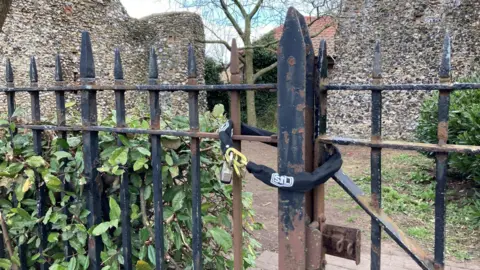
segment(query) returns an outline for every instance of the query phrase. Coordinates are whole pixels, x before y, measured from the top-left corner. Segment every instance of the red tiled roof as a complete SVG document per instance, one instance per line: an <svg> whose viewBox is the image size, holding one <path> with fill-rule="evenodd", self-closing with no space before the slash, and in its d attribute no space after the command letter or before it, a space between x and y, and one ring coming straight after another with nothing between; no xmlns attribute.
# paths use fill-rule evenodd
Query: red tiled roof
<svg viewBox="0 0 480 270"><path fill-rule="evenodd" d="M313 22L313 24L309 26L309 31L310 35L313 35L321 31L323 31L319 35L313 38L312 39L313 46L315 51L315 55L318 55L318 50L321 40L324 39L327 41L327 53L330 57L335 55L334 46L334 37L336 33L337 27L333 18L329 16L323 16L318 18L311 16L305 16L306 23L309 24ZM275 39L279 40L283 33L283 24L273 30Z"/></svg>

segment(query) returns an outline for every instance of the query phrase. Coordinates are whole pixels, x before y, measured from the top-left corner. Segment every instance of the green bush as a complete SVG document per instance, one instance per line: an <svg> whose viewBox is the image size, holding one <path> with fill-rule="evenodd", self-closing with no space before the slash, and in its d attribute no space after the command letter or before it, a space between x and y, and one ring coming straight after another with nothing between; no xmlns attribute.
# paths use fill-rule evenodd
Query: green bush
<svg viewBox="0 0 480 270"><path fill-rule="evenodd" d="M81 135L72 134L65 140L50 132L43 132L43 155L37 156L33 150L31 131L19 129L13 140L14 146L10 144L10 137L7 129L0 129L0 214L4 218L15 255L10 259L0 259L0 267L8 269L12 263L19 264L18 244L22 243L27 247L28 268L33 269L33 265L46 260L52 265L49 269L88 269L87 242L90 236L100 236L104 245L101 255L103 269L119 269L124 262L121 249L122 230L131 229L133 264L138 269L152 269L155 264L153 196L150 144L148 135L140 134L121 135L103 132L99 132L100 157L98 161L99 177L96 181L106 197L106 203L110 208L105 221L92 228L87 228L88 211L86 205L86 180L83 174L84 167ZM182 269L192 269L192 208L189 140L185 138L162 136L163 219L164 223L165 255L169 265ZM218 140L201 139L201 185L203 229L203 260L205 269L233 269L232 254L232 226L231 219L232 205L231 186L222 184L218 177L222 162ZM124 171L129 171L130 212L131 228L123 228L120 218L121 214L119 192L121 177ZM225 120L223 106L217 106L213 112L208 112L201 116L200 123L202 132L215 132ZM262 227L253 221L252 194L244 192L242 196L244 227L248 232ZM46 213L44 217L37 217L37 211L35 174L43 176L38 184L47 186ZM246 232L244 238L244 268L254 265L256 255L255 248L260 245ZM166 112L162 117L161 128L189 129L188 117L169 117ZM43 255L37 254L40 243L38 235L38 225L43 223L49 228L48 243ZM127 120L127 127L149 129L149 118L132 115ZM67 259L64 255L64 241L68 242L74 250L73 255ZM115 112L99 124L105 126L115 126ZM59 196L63 191L62 178L73 187L67 192L64 197ZM123 146L117 146L117 139L122 140ZM67 217L65 210L73 217ZM4 119L0 124L8 124ZM14 197L19 202L14 204Z"/></svg>
<svg viewBox="0 0 480 270"><path fill-rule="evenodd" d="M450 100L449 123L448 144L473 145L480 145L480 90L473 90L463 91L452 92ZM438 92L435 92L433 96L429 98L422 104L416 135L420 141L428 143L437 143L438 105ZM473 180L479 185L480 183L480 156L451 153L449 161L449 167L451 172L459 175L462 177ZM480 76L474 76L462 81L467 82L480 82Z"/></svg>

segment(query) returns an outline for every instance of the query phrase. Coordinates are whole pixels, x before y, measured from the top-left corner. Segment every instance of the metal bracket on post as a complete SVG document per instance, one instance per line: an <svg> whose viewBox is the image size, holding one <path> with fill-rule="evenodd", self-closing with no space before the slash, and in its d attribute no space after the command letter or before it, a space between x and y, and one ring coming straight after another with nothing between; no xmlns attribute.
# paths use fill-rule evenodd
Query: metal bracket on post
<svg viewBox="0 0 480 270"><path fill-rule="evenodd" d="M361 245L361 231L358 229L327 224L324 227L324 231L322 231L322 242L324 249L325 247L326 254L347 259L355 261L357 265L360 263Z"/></svg>

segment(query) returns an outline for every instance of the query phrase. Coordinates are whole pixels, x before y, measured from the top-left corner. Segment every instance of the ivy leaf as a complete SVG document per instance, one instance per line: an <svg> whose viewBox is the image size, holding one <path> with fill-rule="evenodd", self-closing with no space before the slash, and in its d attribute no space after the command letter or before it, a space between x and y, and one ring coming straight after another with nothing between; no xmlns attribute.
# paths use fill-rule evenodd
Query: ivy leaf
<svg viewBox="0 0 480 270"><path fill-rule="evenodd" d="M31 180L29 178L25 180L22 187L22 190L24 193L31 189L32 184Z"/></svg>
<svg viewBox="0 0 480 270"><path fill-rule="evenodd" d="M171 156L169 155L171 154L167 154L165 158L166 163L170 166L174 165L173 164L173 161Z"/></svg>
<svg viewBox="0 0 480 270"><path fill-rule="evenodd" d="M136 270L153 270L153 268L146 262L142 260L138 260L140 261L137 261L136 266L135 265Z"/></svg>
<svg viewBox="0 0 480 270"><path fill-rule="evenodd" d="M77 262L76 257L71 257L71 258L68 265L68 270L75 270L77 267Z"/></svg>
<svg viewBox="0 0 480 270"><path fill-rule="evenodd" d="M69 137L68 139L67 137L67 142L69 146L69 147L74 148L78 146L81 142L81 138L79 137Z"/></svg>
<svg viewBox="0 0 480 270"><path fill-rule="evenodd" d="M178 166L172 166L174 167L170 167L169 170L172 178L173 178L179 175L179 170Z"/></svg>
<svg viewBox="0 0 480 270"><path fill-rule="evenodd" d="M53 154L56 156L57 161L62 160L60 159L66 158L68 159L73 158L71 154L69 152L63 151L58 151Z"/></svg>
<svg viewBox="0 0 480 270"><path fill-rule="evenodd" d="M143 168L144 166L148 161L146 158L142 157L143 158L139 158L134 164L134 171L137 171Z"/></svg>
<svg viewBox="0 0 480 270"><path fill-rule="evenodd" d="M55 191L61 191L61 187L62 183L60 179L53 175L49 174L47 174L44 178L47 186L50 190Z"/></svg>
<svg viewBox="0 0 480 270"><path fill-rule="evenodd" d="M118 136L120 140L124 146L131 147L130 141L129 141L127 137L121 134L118 135Z"/></svg>
<svg viewBox="0 0 480 270"><path fill-rule="evenodd" d="M37 168L45 165L46 164L44 159L40 156L32 156L27 159L26 162L30 167Z"/></svg>
<svg viewBox="0 0 480 270"><path fill-rule="evenodd" d="M4 169L5 170L0 171L0 176L12 177L18 174L24 167L25 166L21 163L13 163Z"/></svg>
<svg viewBox="0 0 480 270"><path fill-rule="evenodd" d="M27 211L21 208L12 208L11 210L12 212L17 214L26 219L30 220L31 218L31 217Z"/></svg>
<svg viewBox="0 0 480 270"><path fill-rule="evenodd" d="M45 215L45 216L43 220L43 224L47 224L51 216L53 210L51 206Z"/></svg>
<svg viewBox="0 0 480 270"><path fill-rule="evenodd" d="M180 210L183 206L183 204L185 197L185 193L183 191L179 191L174 197L172 201L173 210L176 211Z"/></svg>
<svg viewBox="0 0 480 270"><path fill-rule="evenodd" d="M70 101L72 102L68 102L65 104L65 108L69 108L74 106L76 103L75 101Z"/></svg>
<svg viewBox="0 0 480 270"><path fill-rule="evenodd" d="M151 246L148 246L148 258L150 262L152 262L153 265L156 265L155 248L154 249L153 245L149 245Z"/></svg>
<svg viewBox="0 0 480 270"><path fill-rule="evenodd" d="M138 147L137 150L142 154L147 156L151 156L151 152L147 149L143 147Z"/></svg>
<svg viewBox="0 0 480 270"><path fill-rule="evenodd" d="M216 106L215 104L213 111L212 110L212 115L217 118L219 118L224 115L225 110L223 105L221 104L217 104Z"/></svg>
<svg viewBox="0 0 480 270"><path fill-rule="evenodd" d="M144 192L144 199L147 200L151 197L152 191L152 190L151 186L146 186Z"/></svg>
<svg viewBox="0 0 480 270"><path fill-rule="evenodd" d="M53 243L57 242L59 241L58 237L59 239L59 233L55 232L53 232L49 234L48 237L48 242Z"/></svg>
<svg viewBox="0 0 480 270"><path fill-rule="evenodd" d="M127 163L128 155L128 148L124 147L120 147L118 148L112 152L111 156L108 161L112 166L117 165L119 164L124 165Z"/></svg>
<svg viewBox="0 0 480 270"><path fill-rule="evenodd" d="M212 236L216 243L217 243L226 251L228 251L232 246L232 239L231 235L224 230L218 227L214 227L216 228L211 228L209 231L210 235Z"/></svg>
<svg viewBox="0 0 480 270"><path fill-rule="evenodd" d="M110 212L109 214L110 220L120 219L121 210L118 204L114 198L110 196L109 201Z"/></svg>
<svg viewBox="0 0 480 270"><path fill-rule="evenodd" d="M7 259L0 259L0 268L8 270L10 270L12 265L11 261Z"/></svg>
<svg viewBox="0 0 480 270"><path fill-rule="evenodd" d="M92 235L95 236L99 236L107 231L110 227L110 222L105 222L98 224L92 231Z"/></svg>

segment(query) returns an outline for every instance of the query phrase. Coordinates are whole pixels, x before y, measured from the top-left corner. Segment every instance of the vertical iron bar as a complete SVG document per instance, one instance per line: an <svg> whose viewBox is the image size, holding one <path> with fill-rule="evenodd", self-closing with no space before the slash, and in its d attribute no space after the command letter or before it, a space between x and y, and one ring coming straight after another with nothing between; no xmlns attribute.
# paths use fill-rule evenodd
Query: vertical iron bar
<svg viewBox="0 0 480 270"><path fill-rule="evenodd" d="M131 233L130 208L129 176L127 168L121 177L120 195L121 213L122 235L122 252L124 259L123 269L128 270L132 270L133 268L132 264ZM116 126L120 128L126 128L125 90L115 90ZM114 72L115 85L124 85L124 76L122 63L119 49L115 49ZM123 145L120 139L118 139L117 144L119 147Z"/></svg>
<svg viewBox="0 0 480 270"><path fill-rule="evenodd" d="M315 130L314 132L315 136L325 135L327 131L327 91L323 88L328 82L328 67L327 48L327 44L325 40L321 40L319 50L316 74L317 81L315 87ZM323 184L314 189L314 219L317 220L320 225L320 231L324 231L326 219L325 212L325 185ZM319 148L315 148L315 168L324 163L324 153L325 149L323 144ZM321 257L321 269L325 269L326 263L325 258L326 250L322 248Z"/></svg>
<svg viewBox="0 0 480 270"><path fill-rule="evenodd" d="M192 192L192 221L193 227L192 231L193 253L193 269L198 270L202 269L202 230L201 207L200 155L200 138L191 138L190 148L191 152L191 170ZM189 91L189 113L190 131L195 132L199 132L199 119L198 96L198 91ZM197 72L195 54L194 49L190 43L188 50L188 85L197 85Z"/></svg>
<svg viewBox="0 0 480 270"><path fill-rule="evenodd" d="M12 92L8 91L6 92L7 102L7 107L8 119L10 123L12 121L12 117L14 113L16 108L15 99L15 92L11 91ZM13 88L14 86L14 78L13 71L10 60L7 57L6 62L6 86L9 87ZM9 129L11 137L12 148L13 146L13 137L16 135L17 131L16 127L14 131L13 131Z"/></svg>
<svg viewBox="0 0 480 270"><path fill-rule="evenodd" d="M382 199L381 190L381 148L371 148L371 196L372 206L377 210L381 208ZM371 122L372 120L371 135L371 141L381 141L382 117L382 91L376 90L371 92L372 101ZM375 218L371 218L371 269L374 270L380 269L381 265L381 227ZM382 74L380 44L377 40L375 47L373 63L373 83L377 85L381 83Z"/></svg>
<svg viewBox="0 0 480 270"><path fill-rule="evenodd" d="M37 194L37 217L42 218L45 214L47 191L40 174L35 171L35 183ZM44 251L47 247L47 228L41 221L38 225L39 240L40 240L39 251L40 257L46 262L39 264L41 270L50 268L43 254ZM31 112L33 124L39 124L41 116L40 107L40 97L38 91L29 92L31 99ZM41 156L42 154L42 144L41 140L42 132L41 130L32 130L34 151L36 155ZM30 83L31 87L38 87L38 73L35 58L32 56L30 63Z"/></svg>
<svg viewBox="0 0 480 270"><path fill-rule="evenodd" d="M98 132L92 131L84 131L83 134L84 173L87 180L87 207L90 212L88 219L88 227L91 228L102 222L101 203L100 193L96 181L98 173L96 168L98 161L99 150L98 149ZM80 65L80 77L82 85L91 85L95 83L95 71L92 47L89 32L83 32L82 37ZM90 90L83 90L81 96L81 104L82 126L91 126L97 124L97 112L96 91ZM102 267L100 254L103 249L103 244L100 236L89 236L88 245L88 250L90 262L90 267L95 270L100 270Z"/></svg>
<svg viewBox="0 0 480 270"><path fill-rule="evenodd" d="M162 190L161 159L162 155L161 140L161 135L151 135L153 183L155 226L155 249L156 269L159 270L164 269L164 241L163 236L164 232L163 223L163 207ZM150 116L151 118L150 129L160 129L160 119L161 111L159 101L159 91L149 91L150 107ZM149 62L149 78L148 82L151 86L157 84L158 76L158 71L157 56L154 48L152 47L150 51Z"/></svg>
<svg viewBox="0 0 480 270"><path fill-rule="evenodd" d="M306 56L306 74L305 105L303 109L305 120L305 139L304 144L305 154L305 172L312 172L314 168L314 128L315 124L314 117L315 81L315 55L312 40L309 34L308 26L303 15L297 11L297 18L298 18L304 39ZM321 266L322 260L321 256L322 248L321 237L315 237L315 235L321 235L320 228L320 223L315 219L313 211L315 207L314 190L305 193L305 212L308 217L308 225L306 235L306 269L318 270Z"/></svg>
<svg viewBox="0 0 480 270"><path fill-rule="evenodd" d="M445 194L447 181L448 159L448 153L436 153L436 183L435 206L435 248L434 253L435 269L444 269L445 230L446 215ZM448 138L448 126L450 99L450 91L440 91L438 105L438 144L443 145L447 144ZM447 33L444 40L443 49L442 60L439 75L441 83L451 84L451 43L449 34Z"/></svg>
<svg viewBox="0 0 480 270"><path fill-rule="evenodd" d="M55 91L56 101L57 126L66 126L66 118L65 95L65 91ZM61 64L61 59L59 54L57 54L56 59L55 72L55 76L56 86L64 86L63 76L63 72ZM63 183L62 200L65 195L65 191L72 191L72 190L63 173L64 168L60 166L59 173L59 178ZM70 257L73 252L68 240L67 239L64 243L64 254L68 261ZM66 140L67 138L67 132L61 130L58 134L59 138ZM67 215L67 220L70 220L71 216L67 206L63 208L63 214ZM62 149L61 146L59 150L68 151L68 149Z"/></svg>
<svg viewBox="0 0 480 270"><path fill-rule="evenodd" d="M233 220L234 262L234 270L239 270L243 269L243 258L242 251L243 235L242 211L243 207L242 200L242 179L235 174L233 174L233 180L232 184L233 192ZM240 94L237 90L230 92L230 114L233 125L233 135L241 135L241 117L240 98ZM231 49L231 60L230 64L231 78L231 84L241 84L241 78L239 68L239 62L237 45L235 39L233 39ZM241 141L233 140L233 147L240 151L241 151Z"/></svg>
<svg viewBox="0 0 480 270"><path fill-rule="evenodd" d="M7 98L7 105L8 121L12 123L12 117L14 113L16 108L15 99L15 92L6 92ZM27 259L27 247L26 243L21 244L19 243L19 249L18 247L19 252L20 268L22 270L28 270ZM14 87L14 78L13 69L10 61L7 57L6 62L6 86L12 88ZM11 144L12 148L14 148L13 138L17 133L17 127L13 130L9 129ZM14 192L12 196L13 198L13 203L14 207L18 207L18 201L16 197Z"/></svg>
<svg viewBox="0 0 480 270"><path fill-rule="evenodd" d="M282 149L278 153L278 174L291 176L305 171L305 161L306 157L305 140L309 140L305 136L305 120L304 109L306 105L306 51L304 39L298 17L298 12L293 8L289 8L285 21L283 34L280 40L278 52L277 84L278 90L278 149ZM307 217L305 211L305 194L278 189L279 231L279 269L306 269L306 246L305 242Z"/></svg>

